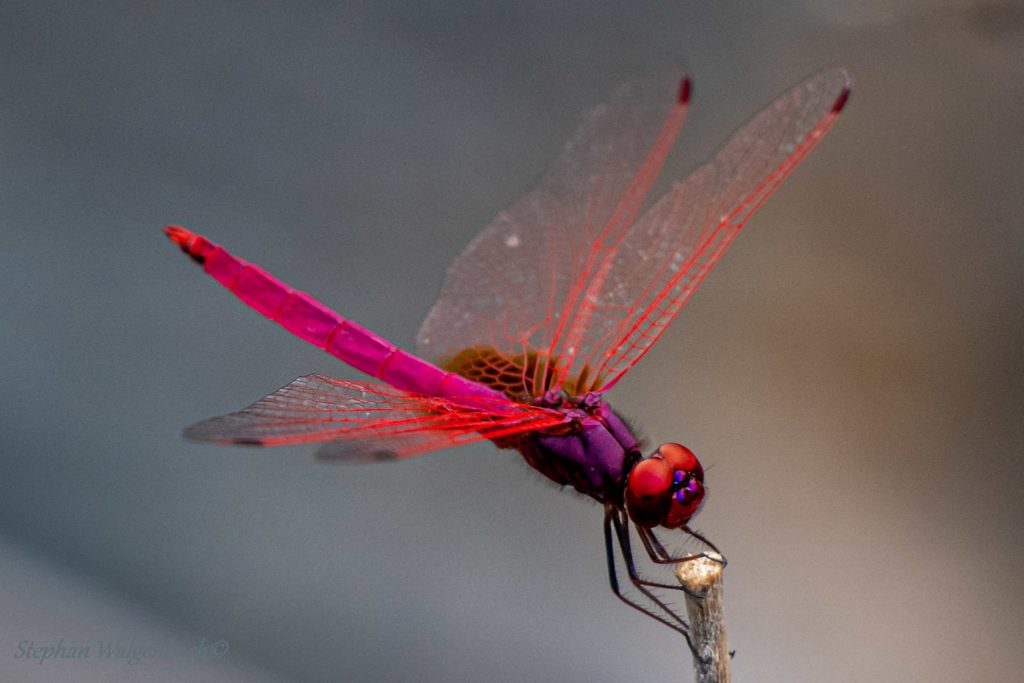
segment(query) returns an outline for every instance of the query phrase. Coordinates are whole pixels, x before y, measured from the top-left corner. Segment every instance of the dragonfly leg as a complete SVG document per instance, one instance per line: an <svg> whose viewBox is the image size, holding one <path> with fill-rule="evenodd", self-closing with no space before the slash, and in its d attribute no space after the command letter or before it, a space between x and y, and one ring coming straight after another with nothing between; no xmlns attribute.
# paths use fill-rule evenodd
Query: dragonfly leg
<svg viewBox="0 0 1024 683"><path fill-rule="evenodd" d="M694 656L698 656L690 637L688 623L635 578L635 569L632 554L629 548L627 533L624 546L620 523L617 510L612 506L607 506L603 526L610 585L613 592L623 602L683 635ZM616 538L634 588L646 598L649 604L643 604L632 596L628 595L621 589L616 568L614 545ZM613 526L615 531L613 538Z"/></svg>
<svg viewBox="0 0 1024 683"><path fill-rule="evenodd" d="M612 520L631 582L640 590L644 587L666 589L686 592L696 598L702 597L691 593L678 581L672 583L665 583L648 579L642 576L637 569L632 551L630 533L630 521L624 512L619 511L614 514ZM699 554L692 557L700 557Z"/></svg>
<svg viewBox="0 0 1024 683"><path fill-rule="evenodd" d="M698 532L687 526L683 527L683 531L692 536L703 543L720 556L722 557L723 566L727 563L721 551L710 541Z"/></svg>
<svg viewBox="0 0 1024 683"><path fill-rule="evenodd" d="M655 534L653 529L637 526L638 534L652 562L659 564L675 564L688 561L706 555L705 551L687 554L682 556L674 556L666 550ZM682 528L684 532L698 540L710 550L718 554L724 567L727 562L716 546L700 534L687 526Z"/></svg>

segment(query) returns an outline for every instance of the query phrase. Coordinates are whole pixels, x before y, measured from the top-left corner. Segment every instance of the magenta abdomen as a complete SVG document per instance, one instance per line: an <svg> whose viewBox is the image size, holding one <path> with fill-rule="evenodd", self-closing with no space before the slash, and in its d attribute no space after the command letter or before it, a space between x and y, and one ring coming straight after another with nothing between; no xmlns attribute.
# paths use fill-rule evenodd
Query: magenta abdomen
<svg viewBox="0 0 1024 683"><path fill-rule="evenodd" d="M445 371L422 359L399 349L381 337L353 322L345 319L307 293L295 290L263 269L233 255L218 245L181 227L171 226L167 228L167 235L196 261L202 264L207 273L252 308L278 323L290 332L356 368L401 390L471 403L484 399L490 401L488 408L496 408L494 401L506 402L504 396L491 388Z"/></svg>
<svg viewBox="0 0 1024 683"><path fill-rule="evenodd" d="M397 351L396 347L377 335L362 327L348 320L343 320L333 333L329 343L325 350L350 365L374 377L381 377L380 373L384 363L388 356Z"/></svg>
<svg viewBox="0 0 1024 683"><path fill-rule="evenodd" d="M413 355L401 350L397 350L386 361L381 373L380 378L391 385L405 390L427 395L437 395L438 389L447 373L435 366Z"/></svg>
<svg viewBox="0 0 1024 683"><path fill-rule="evenodd" d="M276 320L286 329L302 339L324 349L332 334L344 320L339 315L306 293L295 291L291 295L278 310Z"/></svg>
<svg viewBox="0 0 1024 683"><path fill-rule="evenodd" d="M293 290L258 266L251 264L246 264L239 273L231 287L236 296L255 310L272 319L276 319L276 314Z"/></svg>
<svg viewBox="0 0 1024 683"><path fill-rule="evenodd" d="M448 372L443 377L436 391L437 396L471 406L482 401L485 405L494 406L496 401L503 401L507 398L500 392L483 384L463 377L454 373Z"/></svg>
<svg viewBox="0 0 1024 683"><path fill-rule="evenodd" d="M399 349L374 333L346 319L336 328L326 350L330 353L352 366L403 390L429 395L435 395L446 373L439 368L419 358Z"/></svg>
<svg viewBox="0 0 1024 683"><path fill-rule="evenodd" d="M203 264L204 270L212 277L225 287L231 289L233 283L246 263L217 245L206 258Z"/></svg>
<svg viewBox="0 0 1024 683"><path fill-rule="evenodd" d="M280 324L286 329L302 339L323 349L331 335L344 319L308 294L291 288L260 267L245 261L216 246L208 253L203 263L206 272L251 307Z"/></svg>

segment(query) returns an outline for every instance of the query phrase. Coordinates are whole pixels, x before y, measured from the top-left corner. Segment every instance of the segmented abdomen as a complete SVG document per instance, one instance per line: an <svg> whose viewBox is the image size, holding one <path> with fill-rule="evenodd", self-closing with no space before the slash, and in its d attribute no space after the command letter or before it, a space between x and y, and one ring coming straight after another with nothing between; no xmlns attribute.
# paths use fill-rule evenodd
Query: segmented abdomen
<svg viewBox="0 0 1024 683"><path fill-rule="evenodd" d="M294 289L255 264L247 262L201 236L178 226L169 226L164 232L212 277L235 294L242 301L302 339L322 349L354 367L399 389L421 394L471 402L476 398L494 399L504 397L491 388L440 368L395 346L382 337L343 317L308 294Z"/></svg>

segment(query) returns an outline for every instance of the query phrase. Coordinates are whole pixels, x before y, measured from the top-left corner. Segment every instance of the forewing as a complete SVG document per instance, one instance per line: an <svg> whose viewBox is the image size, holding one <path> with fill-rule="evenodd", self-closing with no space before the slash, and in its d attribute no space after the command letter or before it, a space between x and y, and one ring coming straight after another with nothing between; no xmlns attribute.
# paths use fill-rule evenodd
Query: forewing
<svg viewBox="0 0 1024 683"><path fill-rule="evenodd" d="M193 440L226 444L263 446L322 443L321 456L371 460L404 458L485 439L495 439L557 424L565 419L557 412L500 399L477 398L472 408L442 399L408 393L381 383L348 381L315 374L302 377L263 398L241 411L203 421L186 429L185 436Z"/></svg>
<svg viewBox="0 0 1024 683"><path fill-rule="evenodd" d="M662 166L685 118L689 85L681 72L663 72L621 86L608 102L590 112L538 187L500 214L472 241L450 268L440 296L418 334L418 351L427 358L443 361L470 347L490 347L509 357L536 351L543 360L560 358L566 370L575 352L573 335L580 330L570 328L587 290L631 223ZM537 394L539 387L525 387L527 393Z"/></svg>
<svg viewBox="0 0 1024 683"><path fill-rule="evenodd" d="M612 258L607 276L587 298L594 304L586 319L576 359L577 368L588 365L594 388L608 389L616 383L651 347L713 267L746 222L833 125L849 93L850 78L843 69L833 69L819 73L788 91L736 132L715 157L669 191L629 229Z"/></svg>

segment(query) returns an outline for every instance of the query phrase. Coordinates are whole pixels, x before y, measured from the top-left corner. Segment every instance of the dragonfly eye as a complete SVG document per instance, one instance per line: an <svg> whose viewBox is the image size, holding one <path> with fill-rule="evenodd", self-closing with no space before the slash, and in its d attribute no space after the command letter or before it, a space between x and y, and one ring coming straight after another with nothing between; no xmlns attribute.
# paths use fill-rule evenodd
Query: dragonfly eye
<svg viewBox="0 0 1024 683"><path fill-rule="evenodd" d="M686 447L676 443L665 443L652 456L636 464L628 477L625 495L626 510L630 517L637 525L646 527L661 526L668 528L682 527L696 512L704 498L703 469L695 455Z"/></svg>
<svg viewBox="0 0 1024 683"><path fill-rule="evenodd" d="M652 527L661 523L671 503L674 474L670 465L662 458L654 456L636 464L630 473L627 483L625 499L627 512L632 520L639 526Z"/></svg>
<svg viewBox="0 0 1024 683"><path fill-rule="evenodd" d="M705 492L703 484L704 475L702 466L691 450L677 443L667 443L660 446L654 457L660 457L673 468L673 482L671 500L661 525L667 528L677 528L685 525L696 512L702 502Z"/></svg>
<svg viewBox="0 0 1024 683"><path fill-rule="evenodd" d="M660 445L655 455L661 456L673 469L681 472L685 475L691 475L699 481L703 482L704 474L703 469L699 461L690 449L680 444L671 442Z"/></svg>

